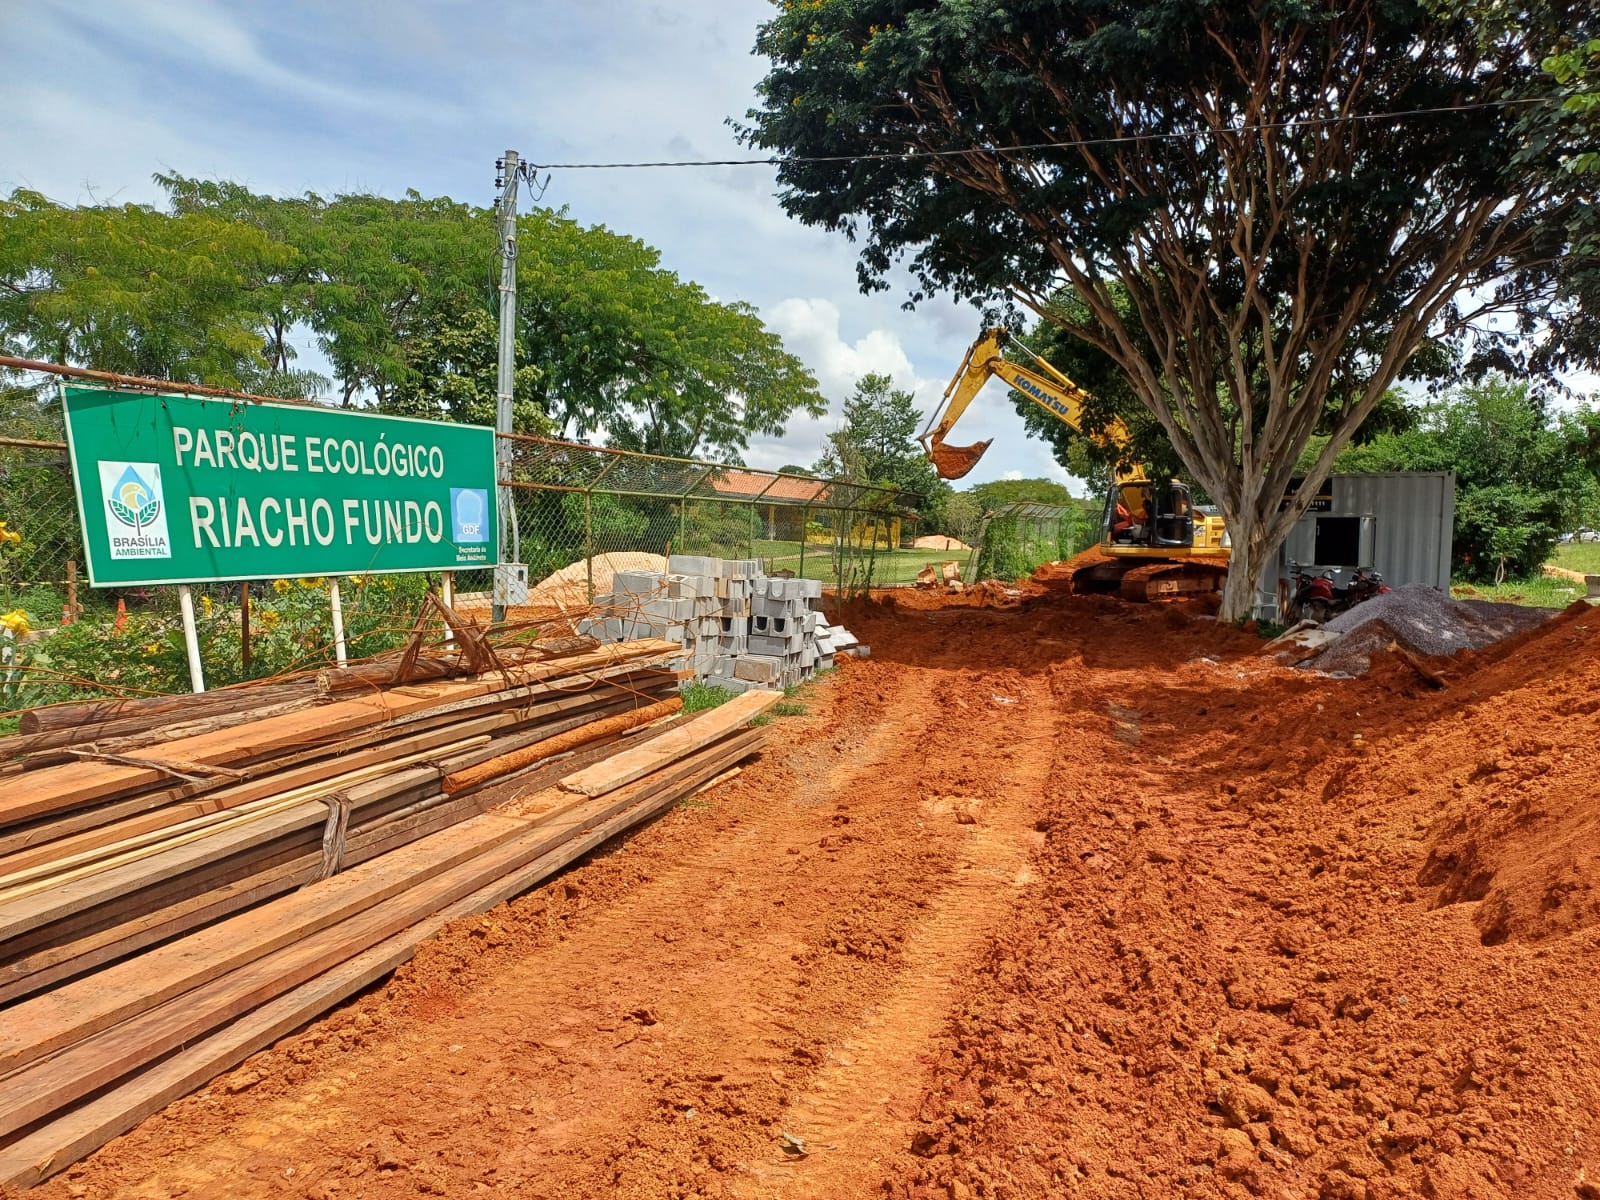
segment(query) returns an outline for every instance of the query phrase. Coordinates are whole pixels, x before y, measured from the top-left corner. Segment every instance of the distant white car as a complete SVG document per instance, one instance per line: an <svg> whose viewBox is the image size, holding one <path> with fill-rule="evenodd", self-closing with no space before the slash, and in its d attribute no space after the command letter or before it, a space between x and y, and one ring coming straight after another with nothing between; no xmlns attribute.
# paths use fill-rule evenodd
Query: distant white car
<svg viewBox="0 0 1600 1200"><path fill-rule="evenodd" d="M1595 543L1600 542L1600 532L1589 529L1584 529L1576 532L1575 539L1580 542L1591 543Z"/></svg>

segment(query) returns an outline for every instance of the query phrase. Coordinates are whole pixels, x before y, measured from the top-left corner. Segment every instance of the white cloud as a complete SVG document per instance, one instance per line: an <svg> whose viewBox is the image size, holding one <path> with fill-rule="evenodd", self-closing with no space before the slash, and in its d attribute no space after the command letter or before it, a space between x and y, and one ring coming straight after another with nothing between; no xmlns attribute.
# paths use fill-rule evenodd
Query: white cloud
<svg viewBox="0 0 1600 1200"><path fill-rule="evenodd" d="M838 305L824 298L788 298L762 313L766 324L782 337L788 349L802 359L818 378L822 392L837 403L852 394L859 379L871 372L889 376L898 387L917 390L919 382L911 362L895 333L876 327L850 343L840 333L841 315Z"/></svg>
<svg viewBox="0 0 1600 1200"><path fill-rule="evenodd" d="M1021 470L1013 469L1005 472L1002 478L1008 481L1021 481L1024 477Z"/></svg>

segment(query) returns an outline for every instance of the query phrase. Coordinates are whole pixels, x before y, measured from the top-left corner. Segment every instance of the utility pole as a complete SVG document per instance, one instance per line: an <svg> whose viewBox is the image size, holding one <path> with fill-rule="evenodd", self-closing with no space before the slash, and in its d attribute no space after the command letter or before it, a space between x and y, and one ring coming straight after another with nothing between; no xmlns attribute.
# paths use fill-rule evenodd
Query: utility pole
<svg viewBox="0 0 1600 1200"><path fill-rule="evenodd" d="M521 168L519 152L508 149L497 166L499 173L496 183L500 190L497 205L499 254L501 259L499 306L496 429L497 501L499 513L498 564L515 564L520 550L514 502L511 489L512 461L510 441L503 436L512 432L516 319L517 201ZM505 573L496 568L491 615L494 622L504 621L508 590Z"/></svg>

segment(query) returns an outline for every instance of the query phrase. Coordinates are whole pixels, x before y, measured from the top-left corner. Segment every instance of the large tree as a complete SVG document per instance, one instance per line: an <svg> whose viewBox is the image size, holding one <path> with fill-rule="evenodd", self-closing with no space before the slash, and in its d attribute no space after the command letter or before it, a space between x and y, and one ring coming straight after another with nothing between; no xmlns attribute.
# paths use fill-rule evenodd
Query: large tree
<svg viewBox="0 0 1600 1200"><path fill-rule="evenodd" d="M897 268L909 268L913 300L939 289L987 302L1006 296L1109 356L1231 527L1234 559L1222 601L1225 616L1246 614L1260 574L1316 489L1282 503L1301 449L1321 426L1329 438L1310 471L1316 484L1428 338L1457 341L1465 353L1534 351L1553 363L1570 349L1492 319L1508 312L1558 329L1571 306L1570 279L1554 266L1583 244L1595 177L1563 168L1570 114L1540 62L1564 35L1583 42L1600 24L1594 8L1537 0L1516 4L1430 0L1011 0L815 0L787 4L759 32L757 50L772 62L743 136L779 153L780 200L799 219L862 238L862 284L884 288ZM1054 303L1062 288L1078 303Z"/></svg>
<svg viewBox="0 0 1600 1200"><path fill-rule="evenodd" d="M870 372L859 380L853 394L844 403L840 429L829 435L825 449L815 468L818 475L895 488L914 504L931 527L938 527L951 488L939 478L915 439L922 417L912 392L894 387L891 377Z"/></svg>

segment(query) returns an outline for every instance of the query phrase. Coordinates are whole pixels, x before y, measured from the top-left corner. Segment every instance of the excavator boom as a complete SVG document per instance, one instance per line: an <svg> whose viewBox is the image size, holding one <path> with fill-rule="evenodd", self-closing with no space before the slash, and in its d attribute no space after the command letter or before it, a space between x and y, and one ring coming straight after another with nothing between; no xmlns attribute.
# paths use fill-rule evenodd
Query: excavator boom
<svg viewBox="0 0 1600 1200"><path fill-rule="evenodd" d="M993 440L958 447L945 442L946 436L990 378L996 378L1019 391L1054 417L1081 431L1089 394L1042 358L1034 357L1043 372L1006 360L1001 352L1009 336L1005 329L987 329L970 347L944 394L944 403L919 438L940 477L950 480L961 478L971 471ZM1120 418L1113 417L1095 439L1108 448L1121 451L1130 441L1129 432ZM1138 478L1138 472L1118 473L1118 480Z"/></svg>

